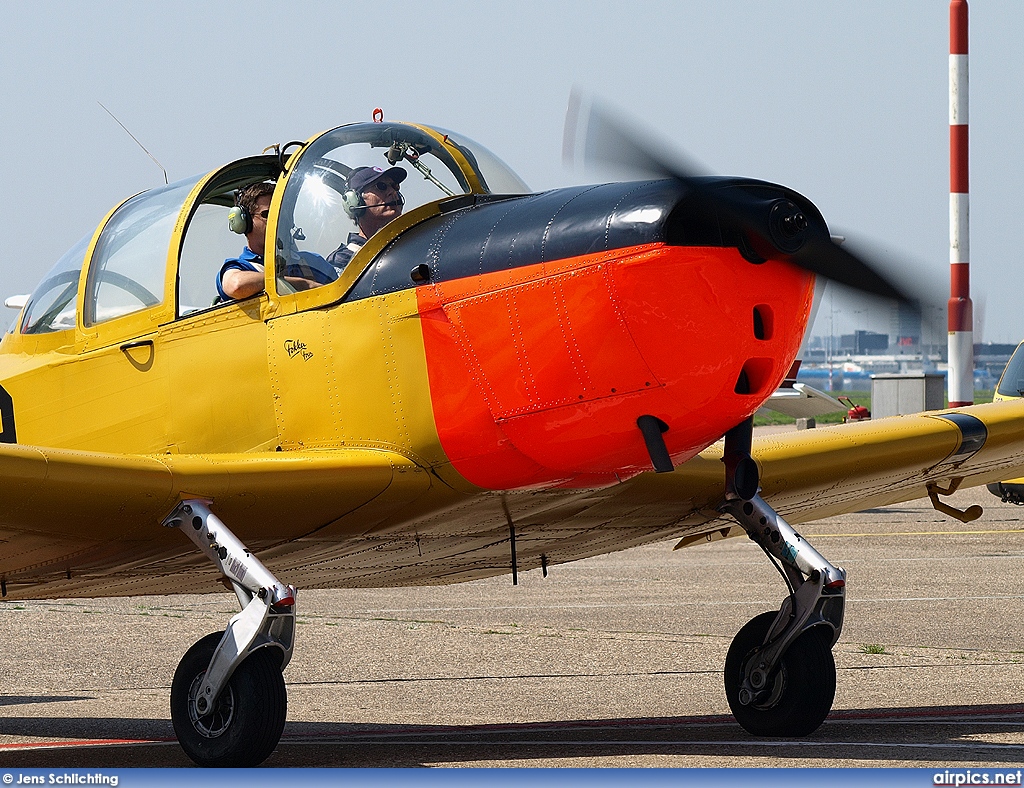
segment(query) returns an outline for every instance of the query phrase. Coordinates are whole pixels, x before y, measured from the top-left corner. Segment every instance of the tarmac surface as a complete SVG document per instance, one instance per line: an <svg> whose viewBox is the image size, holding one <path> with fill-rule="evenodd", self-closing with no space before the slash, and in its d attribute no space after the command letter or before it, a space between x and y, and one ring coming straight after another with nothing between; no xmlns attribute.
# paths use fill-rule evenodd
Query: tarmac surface
<svg viewBox="0 0 1024 788"><path fill-rule="evenodd" d="M300 592L296 654L286 671L290 707L283 740L265 766L491 766L570 767L825 766L1015 767L1024 761L1024 509L999 502L983 489L960 492L948 500L955 506L984 505L985 515L966 525L934 512L927 500L806 524L800 530L827 558L849 570L847 625L835 649L839 683L832 715L806 739L757 739L740 728L731 718L720 676L731 638L749 618L777 607L786 593L782 580L757 547L741 538L673 552L671 541L550 569L547 579L538 571L521 573L518 587L507 577L449 587ZM222 627L238 608L233 595L0 603L0 767L64 767L191 766L174 739L168 711L169 686L178 659L195 640Z"/></svg>

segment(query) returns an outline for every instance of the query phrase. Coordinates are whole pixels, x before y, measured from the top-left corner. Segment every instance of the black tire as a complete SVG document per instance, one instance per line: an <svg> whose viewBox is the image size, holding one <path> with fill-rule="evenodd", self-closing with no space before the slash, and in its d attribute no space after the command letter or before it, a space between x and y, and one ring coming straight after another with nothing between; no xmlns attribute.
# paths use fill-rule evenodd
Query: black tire
<svg viewBox="0 0 1024 788"><path fill-rule="evenodd" d="M245 659L234 672L210 714L194 720L190 712L189 694L198 688L223 633L213 633L196 642L181 659L174 675L170 698L171 719L178 741L187 755L200 766L232 767L253 767L263 762L277 746L285 724L287 701L286 689L280 666L281 660L276 648L261 648Z"/></svg>
<svg viewBox="0 0 1024 788"><path fill-rule="evenodd" d="M748 732L757 736L794 737L806 736L818 728L831 710L836 688L836 670L831 648L831 634L826 627L815 627L802 633L784 653L775 672L769 679L768 696L748 705L741 704L738 698L745 663L754 651L760 647L777 614L770 612L758 615L746 624L735 637L728 652L725 668L725 690L730 707L738 723Z"/></svg>

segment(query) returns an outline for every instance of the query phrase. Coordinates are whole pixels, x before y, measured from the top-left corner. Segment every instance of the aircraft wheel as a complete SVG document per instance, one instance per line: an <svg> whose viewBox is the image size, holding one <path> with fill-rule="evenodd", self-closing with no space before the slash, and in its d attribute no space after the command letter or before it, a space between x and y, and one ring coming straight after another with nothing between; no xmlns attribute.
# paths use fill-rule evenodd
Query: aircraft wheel
<svg viewBox="0 0 1024 788"><path fill-rule="evenodd" d="M744 666L755 650L760 647L776 616L775 611L757 615L738 632L729 649L725 666L725 686L728 703L738 723L748 732L757 736L795 737L808 735L819 727L831 710L836 688L836 670L829 637L825 628L815 627L802 633L784 653L773 675L769 677L766 691L751 703L744 705L739 700Z"/></svg>
<svg viewBox="0 0 1024 788"><path fill-rule="evenodd" d="M277 745L285 724L287 701L286 690L276 649L262 648L254 652L238 666L209 714L197 717L190 702L198 690L223 632L217 632L200 639L184 655L176 669L172 684L170 699L172 723L179 742L187 755L200 766L239 767L256 767L269 756Z"/></svg>

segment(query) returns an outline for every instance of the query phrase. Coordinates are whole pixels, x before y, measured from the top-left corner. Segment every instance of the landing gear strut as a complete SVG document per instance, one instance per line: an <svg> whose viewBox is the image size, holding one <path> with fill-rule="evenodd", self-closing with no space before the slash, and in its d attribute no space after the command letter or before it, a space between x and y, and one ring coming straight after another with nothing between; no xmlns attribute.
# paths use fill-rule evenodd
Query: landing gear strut
<svg viewBox="0 0 1024 788"><path fill-rule="evenodd" d="M206 501L184 500L164 521L164 525L181 529L218 567L234 589L243 610L231 619L225 631L207 635L192 646L179 663L171 688L171 716L176 735L186 754L200 766L254 767L267 758L276 747L284 727L287 704L286 691L282 673L292 655L295 627L295 587L282 585L210 510Z"/></svg>
<svg viewBox="0 0 1024 788"><path fill-rule="evenodd" d="M751 620L737 634L728 652L725 669L725 688L731 710L742 727L753 735L804 736L814 731L830 712L836 689L836 669L831 649L841 633L844 613L846 572L832 565L805 540L757 494L756 465L750 456L751 424L749 420L727 434L724 460L727 471L727 497L718 510L731 515L779 568L791 592L777 613L764 613Z"/></svg>

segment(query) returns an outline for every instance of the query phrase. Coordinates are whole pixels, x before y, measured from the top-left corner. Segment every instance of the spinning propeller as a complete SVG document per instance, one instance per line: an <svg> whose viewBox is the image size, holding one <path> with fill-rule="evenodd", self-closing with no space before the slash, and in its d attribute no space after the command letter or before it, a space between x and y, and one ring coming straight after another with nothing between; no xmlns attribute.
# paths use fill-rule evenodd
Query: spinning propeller
<svg viewBox="0 0 1024 788"><path fill-rule="evenodd" d="M893 299L912 306L922 299L894 282L894 277L882 273L884 267L846 249L830 235L826 224L816 211L806 210L780 195L758 194L756 189L725 185L721 179L709 178L689 166L678 163L678 157L659 152L654 143L593 102L583 103L579 92L573 91L566 117L562 155L566 162L600 163L655 177L676 179L701 205L713 208L723 225L738 235L738 246L748 259L781 258L815 274L870 295Z"/></svg>

